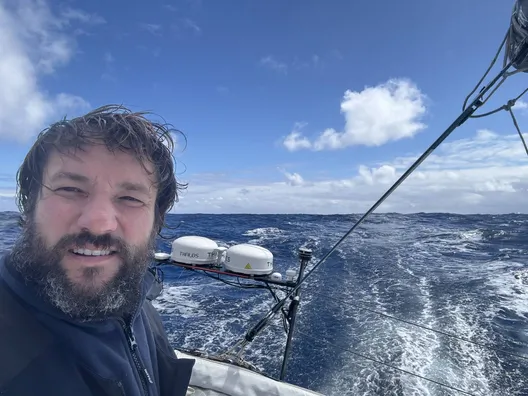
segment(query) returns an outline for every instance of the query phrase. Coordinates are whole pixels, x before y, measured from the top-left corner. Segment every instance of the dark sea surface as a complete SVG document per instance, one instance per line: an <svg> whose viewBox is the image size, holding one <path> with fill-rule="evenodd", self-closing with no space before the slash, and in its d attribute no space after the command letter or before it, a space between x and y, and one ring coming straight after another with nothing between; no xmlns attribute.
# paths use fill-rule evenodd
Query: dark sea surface
<svg viewBox="0 0 528 396"><path fill-rule="evenodd" d="M407 373L413 373L463 390L475 395L528 395L528 358L513 356L507 352L528 357L528 215L381 214L372 216L348 238L304 284L286 381L330 395L457 395L462 394ZM161 313L174 348L199 349L212 354L224 352L231 347L274 305L269 291L235 288L201 274L164 264L164 289L155 304ZM175 236L198 235L207 237L226 247L240 243L253 243L269 249L273 253L275 270L284 274L287 268L298 268L298 247L305 246L313 250L312 266L342 237L360 216L354 215L169 215L169 224L184 222L175 232ZM244 358L273 377L279 375L285 339L281 319L278 315L272 322L249 346ZM15 213L0 213L0 252L9 249L19 232ZM171 252L171 241L158 240L158 251Z"/></svg>

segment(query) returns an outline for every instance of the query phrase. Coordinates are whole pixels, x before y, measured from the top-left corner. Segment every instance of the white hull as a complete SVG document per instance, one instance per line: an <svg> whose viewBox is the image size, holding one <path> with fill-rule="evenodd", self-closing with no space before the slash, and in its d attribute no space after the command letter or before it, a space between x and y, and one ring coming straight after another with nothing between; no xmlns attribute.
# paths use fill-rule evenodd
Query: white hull
<svg viewBox="0 0 528 396"><path fill-rule="evenodd" d="M176 353L179 358L188 358L196 360L190 382L190 387L187 395L190 396L322 396L322 394L293 385L275 380L259 374L247 369L234 365L191 355L175 350Z"/></svg>

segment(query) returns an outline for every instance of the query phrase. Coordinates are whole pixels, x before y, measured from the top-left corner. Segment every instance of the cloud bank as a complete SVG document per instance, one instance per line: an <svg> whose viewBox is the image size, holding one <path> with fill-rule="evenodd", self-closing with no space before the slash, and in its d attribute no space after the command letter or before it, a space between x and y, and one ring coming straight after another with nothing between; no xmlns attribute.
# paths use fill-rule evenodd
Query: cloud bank
<svg viewBox="0 0 528 396"><path fill-rule="evenodd" d="M380 206L376 212L414 213L419 212L481 213L528 213L528 158L517 134L501 135L488 130L478 130L472 138L455 140L442 145ZM383 163L359 164L355 172L346 178L315 179L304 176L301 170L277 168L269 170L276 173L275 181L269 182L258 181L261 170L246 179L238 179L225 174L179 174L181 181L189 182L189 186L173 209L174 213L291 213L332 214L362 213L369 209L386 190L402 175L421 153L410 156L395 157ZM14 210L14 189L3 188L0 210Z"/></svg>
<svg viewBox="0 0 528 396"><path fill-rule="evenodd" d="M472 138L456 140L440 146L386 201L376 212L398 212L507 213L528 211L528 159L518 135L500 135L488 130L479 130ZM277 169L277 182L263 183L251 180L234 180L225 175L203 178L199 175L190 176L185 180L190 183L189 188L175 208L175 212L232 213L315 213L324 214L365 212L393 184L418 157L421 153L412 156L396 157L384 163L361 164L349 178L312 180L304 176L301 170Z"/></svg>
<svg viewBox="0 0 528 396"><path fill-rule="evenodd" d="M43 1L23 0L15 2L0 2L0 47L2 51L0 58L0 139L7 139L22 142L38 133L48 121L90 107L82 97L67 93L49 94L38 83L43 76L53 74L70 62L76 51L75 35L81 32L79 25L88 28L103 24L105 20L99 16L70 8L65 9L59 14L52 11Z"/></svg>

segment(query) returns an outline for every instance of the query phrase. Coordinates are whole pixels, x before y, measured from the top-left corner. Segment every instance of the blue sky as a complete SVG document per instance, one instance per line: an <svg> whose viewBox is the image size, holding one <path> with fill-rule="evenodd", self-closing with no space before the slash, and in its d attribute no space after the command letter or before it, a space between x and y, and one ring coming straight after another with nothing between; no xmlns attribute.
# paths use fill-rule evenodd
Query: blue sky
<svg viewBox="0 0 528 396"><path fill-rule="evenodd" d="M194 0L131 2L0 0L0 124L0 210L14 210L15 173L39 130L64 115L75 116L107 103L121 103L135 110L152 110L184 132L188 140L186 149L176 151L178 176L190 185L174 212L249 213L357 213L366 210L459 114L464 99L485 71L506 32L513 3L489 0L377 2L329 1L243 1L238 2ZM379 210L403 212L433 211L471 213L525 212L528 181L528 160L506 111L489 118L471 120L460 128ZM526 86L526 75L512 76L484 109L492 109L520 93ZM526 123L526 102L520 102L515 110L522 128Z"/></svg>

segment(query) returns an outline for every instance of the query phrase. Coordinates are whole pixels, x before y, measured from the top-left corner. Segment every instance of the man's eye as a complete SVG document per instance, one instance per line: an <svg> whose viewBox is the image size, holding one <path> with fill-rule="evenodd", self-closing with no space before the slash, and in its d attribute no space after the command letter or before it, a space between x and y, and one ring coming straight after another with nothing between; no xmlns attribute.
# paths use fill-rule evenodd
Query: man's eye
<svg viewBox="0 0 528 396"><path fill-rule="evenodd" d="M136 198L129 196L124 196L120 198L120 199L134 203L138 203L141 204L144 203L140 200Z"/></svg>
<svg viewBox="0 0 528 396"><path fill-rule="evenodd" d="M60 187L54 190L55 192L59 191L68 192L78 193L82 193L84 192L80 189L75 187L71 187L65 186L67 187Z"/></svg>

